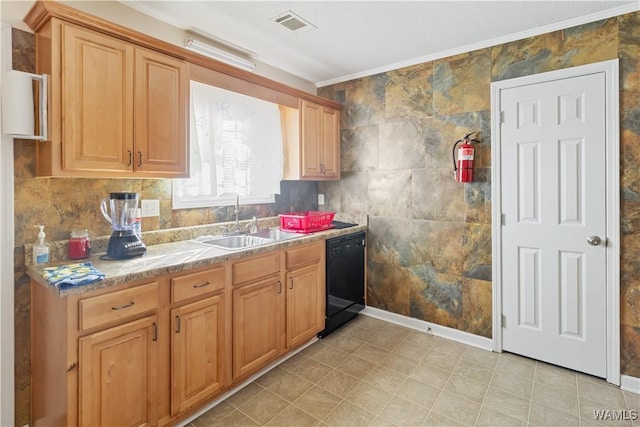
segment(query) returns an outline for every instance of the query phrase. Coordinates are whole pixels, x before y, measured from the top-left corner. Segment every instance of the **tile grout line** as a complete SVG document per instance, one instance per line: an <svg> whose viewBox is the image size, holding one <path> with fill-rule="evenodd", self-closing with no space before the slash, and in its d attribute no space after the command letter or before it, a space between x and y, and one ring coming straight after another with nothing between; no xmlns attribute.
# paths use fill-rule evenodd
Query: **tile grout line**
<svg viewBox="0 0 640 427"><path fill-rule="evenodd" d="M480 410L478 414L474 423L474 427L477 424L482 413L485 408L484 405L491 386L497 369L498 361L497 359L496 362L493 367L492 370L491 377L487 385L487 388L481 403ZM468 352L470 347L465 348L465 353ZM500 356L500 354L498 354L498 359Z"/></svg>

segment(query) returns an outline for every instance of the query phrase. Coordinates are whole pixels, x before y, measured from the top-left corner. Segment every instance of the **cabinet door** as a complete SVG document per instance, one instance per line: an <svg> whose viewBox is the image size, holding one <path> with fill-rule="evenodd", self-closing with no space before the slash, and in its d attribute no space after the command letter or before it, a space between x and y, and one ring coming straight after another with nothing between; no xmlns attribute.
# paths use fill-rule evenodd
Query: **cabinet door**
<svg viewBox="0 0 640 427"><path fill-rule="evenodd" d="M79 339L79 414L80 424L86 426L151 426L156 424L157 331L157 316L151 316L90 335Z"/></svg>
<svg viewBox="0 0 640 427"><path fill-rule="evenodd" d="M171 318L174 322L172 336L172 358L171 415L173 416L212 395L224 386L223 371L225 344L225 319L224 298L221 294L171 310Z"/></svg>
<svg viewBox="0 0 640 427"><path fill-rule="evenodd" d="M284 330L284 319L285 315L283 303L284 294L282 282L276 277L233 289L233 374L235 378L257 370L265 364L278 356L283 351L285 339Z"/></svg>
<svg viewBox="0 0 640 427"><path fill-rule="evenodd" d="M301 149L302 165L301 178L317 178L322 176L321 169L321 159L320 155L321 151L322 115L322 108L320 105L306 101L302 101L301 106Z"/></svg>
<svg viewBox="0 0 640 427"><path fill-rule="evenodd" d="M286 281L287 287L286 295L287 329L287 348L294 347L313 337L317 333L324 329L325 313L325 295L321 275L320 262L300 269L288 272Z"/></svg>
<svg viewBox="0 0 640 427"><path fill-rule="evenodd" d="M62 168L66 170L96 170L132 172L133 143L133 70L134 50L132 46L120 40L65 24L62 27L62 106Z"/></svg>
<svg viewBox="0 0 640 427"><path fill-rule="evenodd" d="M135 49L135 170L142 172L154 172L151 176L182 177L188 176L188 146L187 131L188 79L186 65L183 61L140 48Z"/></svg>
<svg viewBox="0 0 640 427"><path fill-rule="evenodd" d="M340 113L338 110L328 107L322 107L322 123L321 158L321 170L323 179L332 179L336 180L340 178L340 137L339 133Z"/></svg>

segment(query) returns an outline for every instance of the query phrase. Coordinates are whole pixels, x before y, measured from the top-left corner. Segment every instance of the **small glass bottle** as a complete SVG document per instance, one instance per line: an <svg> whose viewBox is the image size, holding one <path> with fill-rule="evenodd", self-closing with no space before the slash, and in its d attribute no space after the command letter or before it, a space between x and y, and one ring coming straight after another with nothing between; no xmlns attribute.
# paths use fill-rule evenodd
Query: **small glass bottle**
<svg viewBox="0 0 640 427"><path fill-rule="evenodd" d="M91 245L87 229L73 229L71 232L71 237L69 241L69 258L74 260L79 259L83 259L88 258L91 254Z"/></svg>

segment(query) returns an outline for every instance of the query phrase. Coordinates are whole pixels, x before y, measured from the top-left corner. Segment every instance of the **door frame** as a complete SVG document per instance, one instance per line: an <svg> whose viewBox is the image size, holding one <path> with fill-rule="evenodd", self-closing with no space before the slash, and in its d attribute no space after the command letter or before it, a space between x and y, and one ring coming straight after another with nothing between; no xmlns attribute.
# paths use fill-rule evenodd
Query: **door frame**
<svg viewBox="0 0 640 427"><path fill-rule="evenodd" d="M605 91L606 139L605 143L606 205L606 291L607 295L606 308L607 354L606 381L620 386L620 216L619 99L619 66L618 59L614 59L595 63L505 80L491 83L491 125L492 145L491 166L492 216L492 314L492 332L493 350L501 353L503 349L502 334L502 227L501 148L502 144L500 128L501 122L501 111L500 98L502 90L591 74L604 73L605 79Z"/></svg>

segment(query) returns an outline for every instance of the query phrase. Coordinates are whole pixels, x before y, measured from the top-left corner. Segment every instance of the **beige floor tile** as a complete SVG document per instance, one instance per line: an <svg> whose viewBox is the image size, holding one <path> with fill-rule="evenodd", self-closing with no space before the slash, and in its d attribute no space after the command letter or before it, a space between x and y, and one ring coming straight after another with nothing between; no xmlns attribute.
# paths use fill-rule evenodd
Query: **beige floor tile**
<svg viewBox="0 0 640 427"><path fill-rule="evenodd" d="M259 385L255 382L253 382L248 384L240 390L224 401L236 407L240 406L249 399L265 389Z"/></svg>
<svg viewBox="0 0 640 427"><path fill-rule="evenodd" d="M314 427L318 425L320 421L298 408L294 406L289 406L269 422L266 426L281 427Z"/></svg>
<svg viewBox="0 0 640 427"><path fill-rule="evenodd" d="M225 402L220 402L220 403L193 421L192 423L194 427L208 427L214 424L235 410L235 407Z"/></svg>
<svg viewBox="0 0 640 427"><path fill-rule="evenodd" d="M349 330L345 331L344 336L352 337L361 341L367 342L376 335L376 331L368 329L362 328L350 328Z"/></svg>
<svg viewBox="0 0 640 427"><path fill-rule="evenodd" d="M321 349L310 356L311 358L324 364L330 366L335 366L344 360L349 357L349 353L344 352L336 348L326 345Z"/></svg>
<svg viewBox="0 0 640 427"><path fill-rule="evenodd" d="M380 417L376 417L372 423L369 425L372 427L395 427L397 424L388 421Z"/></svg>
<svg viewBox="0 0 640 427"><path fill-rule="evenodd" d="M292 370L310 360L308 357L300 353L299 353L288 359L278 366L288 371L292 371Z"/></svg>
<svg viewBox="0 0 640 427"><path fill-rule="evenodd" d="M417 362L421 361L427 354L430 351L431 347L421 347L415 344L408 339L401 342L392 350L391 354L401 356Z"/></svg>
<svg viewBox="0 0 640 427"><path fill-rule="evenodd" d="M544 363L538 361L536 369L534 380L537 383L543 384L556 389L560 389L566 393L577 394L577 377L575 372L567 369Z"/></svg>
<svg viewBox="0 0 640 427"><path fill-rule="evenodd" d="M312 383L298 376L288 373L283 375L265 388L273 393L280 397L281 397L290 402L294 401L310 388L312 387Z"/></svg>
<svg viewBox="0 0 640 427"><path fill-rule="evenodd" d="M393 423L397 426L415 426L422 425L430 410L428 409L408 401L398 396L394 396L386 405L379 416Z"/></svg>
<svg viewBox="0 0 640 427"><path fill-rule="evenodd" d="M377 415L391 398L392 394L376 386L362 382L352 390L346 398L347 400L372 413Z"/></svg>
<svg viewBox="0 0 640 427"><path fill-rule="evenodd" d="M414 379L427 385L440 389L444 388L445 385L449 378L452 373L421 363L416 366L409 377Z"/></svg>
<svg viewBox="0 0 640 427"><path fill-rule="evenodd" d="M402 326L389 323L378 333L389 335L398 336L404 339L406 337L412 332L412 329Z"/></svg>
<svg viewBox="0 0 640 427"><path fill-rule="evenodd" d="M422 426L429 427L457 427L464 425L445 416L433 411L431 411Z"/></svg>
<svg viewBox="0 0 640 427"><path fill-rule="evenodd" d="M425 407L426 409L431 409L442 392L442 389L432 387L409 377L395 394L409 401Z"/></svg>
<svg viewBox="0 0 640 427"><path fill-rule="evenodd" d="M531 399L533 388L533 381L523 377L515 376L501 372L495 372L491 384L492 387L520 397L526 399Z"/></svg>
<svg viewBox="0 0 640 427"><path fill-rule="evenodd" d="M247 427L258 426L259 424L238 410L234 410L228 415L216 422L213 426L220 427Z"/></svg>
<svg viewBox="0 0 640 427"><path fill-rule="evenodd" d="M452 374L460 375L467 378L486 384L490 383L493 376L493 369L475 363L470 361L461 359L454 369Z"/></svg>
<svg viewBox="0 0 640 427"><path fill-rule="evenodd" d="M368 342L354 352L354 355L373 363L378 364L389 354L389 351L383 349L372 344Z"/></svg>
<svg viewBox="0 0 640 427"><path fill-rule="evenodd" d="M408 376L417 365L418 361L414 360L392 352L384 359L380 362L379 366L383 367L388 368L401 373Z"/></svg>
<svg viewBox="0 0 640 427"><path fill-rule="evenodd" d="M390 335L379 333L372 338L367 342L385 350L390 351L401 343L404 339L404 337L394 335Z"/></svg>
<svg viewBox="0 0 640 427"><path fill-rule="evenodd" d="M378 332L383 328L389 324L388 322L371 317L367 316L360 316L352 321L356 327L360 327Z"/></svg>
<svg viewBox="0 0 640 427"><path fill-rule="evenodd" d="M365 342L356 338L347 336L339 336L334 339L332 339L325 344L331 347L336 348L346 353L350 354L366 343ZM326 339L324 340L330 339L331 336Z"/></svg>
<svg viewBox="0 0 640 427"><path fill-rule="evenodd" d="M527 425L526 421L519 420L515 418L511 417L489 408L483 407L481 411L477 421L475 425L479 427L523 427Z"/></svg>
<svg viewBox="0 0 640 427"><path fill-rule="evenodd" d="M497 363L495 373L505 374L506 375L522 377L532 381L534 380L535 369L536 365L535 362L521 357L507 353L502 353Z"/></svg>
<svg viewBox="0 0 640 427"><path fill-rule="evenodd" d="M603 380L594 380L583 375L578 375L578 391L580 399L585 398L592 401L599 402L608 407L617 409L626 407L626 401L622 392L619 387L614 386L607 383Z"/></svg>
<svg viewBox="0 0 640 427"><path fill-rule="evenodd" d="M408 377L405 375L390 369L378 366L363 380L370 384L372 384L390 393L395 393Z"/></svg>
<svg viewBox="0 0 640 427"><path fill-rule="evenodd" d="M308 358L303 364L301 364L291 371L292 373L301 377L311 382L316 383L330 372L333 368L326 365L313 359Z"/></svg>
<svg viewBox="0 0 640 427"><path fill-rule="evenodd" d="M320 420L324 419L333 409L335 409L342 400L341 398L327 391L316 386L314 386L294 402L294 406L298 407L298 408Z"/></svg>
<svg viewBox="0 0 640 427"><path fill-rule="evenodd" d="M452 341L444 339L438 339L438 341L433 345L432 350L447 354L453 356L457 358L461 357L465 350L466 350L466 346L462 344Z"/></svg>
<svg viewBox="0 0 640 427"><path fill-rule="evenodd" d="M638 412L638 416L640 419L640 394L632 393L633 392L624 391L623 394L624 395L627 402L627 405L630 410L635 410Z"/></svg>
<svg viewBox="0 0 640 427"><path fill-rule="evenodd" d="M626 418L632 418L621 411L626 408L616 408L600 402L596 402L582 397L580 399L580 414L581 419L590 421L598 424L602 426L610 426L629 427L633 425L632 419L623 419Z"/></svg>
<svg viewBox="0 0 640 427"><path fill-rule="evenodd" d="M531 411L529 424L537 427L552 426L580 426L580 421L579 417L574 417L564 412L538 404L534 402L531 407Z"/></svg>
<svg viewBox="0 0 640 427"><path fill-rule="evenodd" d="M360 383L360 380L350 375L338 370L333 370L318 382L316 385L339 397L344 398Z"/></svg>
<svg viewBox="0 0 640 427"><path fill-rule="evenodd" d="M344 401L322 421L328 425L333 426L347 427L349 426L360 427L369 425L375 417L375 415L363 409L348 401Z"/></svg>
<svg viewBox="0 0 640 427"><path fill-rule="evenodd" d="M434 406L432 410L449 418L466 425L473 425L480 411L481 405L464 398L447 392L443 392Z"/></svg>
<svg viewBox="0 0 640 427"><path fill-rule="evenodd" d="M458 375L452 375L449 379L444 389L446 391L453 394L464 397L478 403L482 403L486 394L488 388L488 384L479 382L469 378Z"/></svg>
<svg viewBox="0 0 640 427"><path fill-rule="evenodd" d="M290 404L288 402L265 389L239 407L240 411L263 426L276 416Z"/></svg>
<svg viewBox="0 0 640 427"><path fill-rule="evenodd" d="M563 389L542 384L535 382L532 399L533 402L544 406L550 407L568 414L575 417L579 417L578 398L577 394L573 393L566 393Z"/></svg>
<svg viewBox="0 0 640 427"><path fill-rule="evenodd" d="M376 366L376 365L370 362L360 358L356 356L351 356L346 359L337 366L337 369L341 370L341 371L360 379L364 379Z"/></svg>
<svg viewBox="0 0 640 427"><path fill-rule="evenodd" d="M266 387L278 379L282 376L288 373L287 371L279 366L276 366L268 372L263 375L254 381L264 387Z"/></svg>
<svg viewBox="0 0 640 427"><path fill-rule="evenodd" d="M409 342L413 345L422 349L426 351L432 348L438 340L438 338L431 334L426 332L412 330L409 334L405 339L405 342Z"/></svg>
<svg viewBox="0 0 640 427"><path fill-rule="evenodd" d="M522 398L495 388L492 385L487 392L483 405L484 408L488 408L525 422L528 421L530 406L530 400Z"/></svg>
<svg viewBox="0 0 640 427"><path fill-rule="evenodd" d="M467 347L461 358L464 362L471 362L492 370L496 367L500 354L485 350L468 346Z"/></svg>
<svg viewBox="0 0 640 427"><path fill-rule="evenodd" d="M421 363L429 365L440 369L451 373L456 366L461 355L453 355L441 352L437 348L433 348L423 359Z"/></svg>

